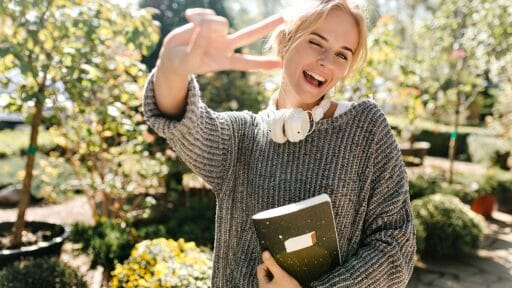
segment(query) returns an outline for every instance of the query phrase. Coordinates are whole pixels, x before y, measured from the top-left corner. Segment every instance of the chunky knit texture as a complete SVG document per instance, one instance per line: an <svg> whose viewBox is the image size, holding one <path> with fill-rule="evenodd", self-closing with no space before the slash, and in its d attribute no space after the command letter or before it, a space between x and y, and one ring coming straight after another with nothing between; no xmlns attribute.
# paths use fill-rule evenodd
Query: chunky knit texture
<svg viewBox="0 0 512 288"><path fill-rule="evenodd" d="M154 94L152 73L146 85L143 106L146 121L158 134L167 139L171 146L190 168L212 186L217 201L215 238L212 283L212 287L257 287L256 266L261 263L261 253L250 216L260 211L302 200L324 193L330 196L335 216L342 262L341 266L312 284L313 287L405 287L412 273L415 250L415 237L405 169L399 150L382 110L372 101L368 100L357 103L340 116L319 121L313 133L300 142L279 144L272 141L265 130L265 110L258 115L248 112L214 112L201 101L199 88L194 76L189 80L186 113L180 121L164 116L157 106Z"/></svg>

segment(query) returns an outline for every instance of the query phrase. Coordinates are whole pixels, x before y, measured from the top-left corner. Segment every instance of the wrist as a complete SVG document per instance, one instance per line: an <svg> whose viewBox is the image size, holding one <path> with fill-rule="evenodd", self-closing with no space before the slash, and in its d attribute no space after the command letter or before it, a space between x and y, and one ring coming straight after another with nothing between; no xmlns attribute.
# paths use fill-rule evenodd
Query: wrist
<svg viewBox="0 0 512 288"><path fill-rule="evenodd" d="M156 70L155 74L159 74L168 80L172 80L168 78L183 80L188 80L189 75L192 74L185 70L186 69L180 68L171 58L169 54L167 57L160 57L157 62L155 66L155 70Z"/></svg>
<svg viewBox="0 0 512 288"><path fill-rule="evenodd" d="M155 68L154 76L155 82L158 82L164 85L168 85L170 83L188 83L190 74L184 74L178 73L177 74L175 70L169 70L169 69L157 64Z"/></svg>

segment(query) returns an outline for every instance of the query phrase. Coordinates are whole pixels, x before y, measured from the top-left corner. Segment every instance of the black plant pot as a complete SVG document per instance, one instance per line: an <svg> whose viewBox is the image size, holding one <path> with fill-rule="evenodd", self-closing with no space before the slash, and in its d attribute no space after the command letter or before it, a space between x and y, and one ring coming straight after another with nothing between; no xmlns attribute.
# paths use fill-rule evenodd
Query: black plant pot
<svg viewBox="0 0 512 288"><path fill-rule="evenodd" d="M69 235L70 231L69 227L58 224L43 222L32 221L30 222L26 222L26 227L33 231L50 231L51 235L48 237L49 239L30 246L25 246L18 249L6 249L0 250L0 268L1 268L18 260L25 258L32 257L34 258L46 256L60 256L62 245ZM4 234L5 232L9 233L14 225L14 222L0 222L0 233Z"/></svg>

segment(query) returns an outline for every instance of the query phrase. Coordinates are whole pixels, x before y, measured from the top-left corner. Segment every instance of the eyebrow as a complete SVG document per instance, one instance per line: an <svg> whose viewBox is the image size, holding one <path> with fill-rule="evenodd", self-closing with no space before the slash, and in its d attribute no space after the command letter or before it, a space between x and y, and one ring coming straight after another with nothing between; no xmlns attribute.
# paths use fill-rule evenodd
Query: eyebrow
<svg viewBox="0 0 512 288"><path fill-rule="evenodd" d="M329 42L327 38L326 37L322 35L317 32L312 32L311 34L316 36L320 38L326 42ZM345 46L343 46L340 48L348 51L352 53L353 54L354 54L353 50L349 47Z"/></svg>

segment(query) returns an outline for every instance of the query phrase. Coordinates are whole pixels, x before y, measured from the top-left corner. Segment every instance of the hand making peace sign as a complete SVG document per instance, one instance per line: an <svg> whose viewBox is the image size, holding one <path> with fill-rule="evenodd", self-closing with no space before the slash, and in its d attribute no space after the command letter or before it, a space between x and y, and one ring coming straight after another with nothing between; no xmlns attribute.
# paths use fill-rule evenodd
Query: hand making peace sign
<svg viewBox="0 0 512 288"><path fill-rule="evenodd" d="M190 23L175 29L166 36L160 55L161 64L174 73L183 75L196 74L226 70L241 70L245 71L259 69L272 69L281 67L281 61L278 57L247 55L232 52L237 48L244 46L261 38L283 23L283 18L279 16L274 16L229 35L229 24L226 18L216 15L213 10L200 8L186 9L185 16Z"/></svg>

